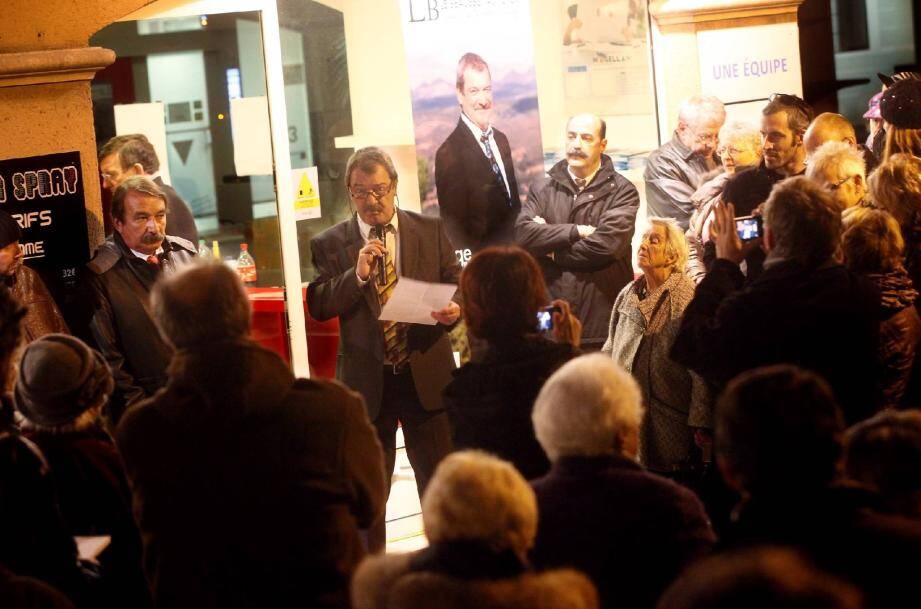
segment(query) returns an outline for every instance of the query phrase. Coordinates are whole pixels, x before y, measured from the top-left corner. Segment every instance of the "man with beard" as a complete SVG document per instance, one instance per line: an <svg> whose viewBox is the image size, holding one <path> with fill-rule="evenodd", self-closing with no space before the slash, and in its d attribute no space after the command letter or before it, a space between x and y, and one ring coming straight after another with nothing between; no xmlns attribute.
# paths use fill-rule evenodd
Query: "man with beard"
<svg viewBox="0 0 921 609"><path fill-rule="evenodd" d="M514 236L514 224L521 207L509 142L505 134L491 126L493 103L491 76L488 65L479 55L468 53L461 57L457 68L456 93L462 112L456 128L437 150L435 161L435 177L440 213L450 240L463 263L485 246L512 243Z"/></svg>
<svg viewBox="0 0 921 609"><path fill-rule="evenodd" d="M554 166L545 180L532 188L516 225L516 234L519 244L536 257L543 270L551 298L566 300L583 325L582 349L599 350L608 336L608 323L614 301L621 290L633 277L631 262L631 244L639 202L638 192L631 182L616 172L610 158L603 154L607 145L605 121L595 115L581 114L571 118L567 124L566 143L567 158Z"/></svg>
<svg viewBox="0 0 921 609"><path fill-rule="evenodd" d="M790 177L804 174L806 153L804 142L805 132L814 118L813 108L798 96L786 94L776 94L771 96L769 102L762 111L761 132L763 147L763 159L761 165L754 170L767 173L775 182Z"/></svg>
<svg viewBox="0 0 921 609"><path fill-rule="evenodd" d="M196 252L192 243L181 238L166 235L167 198L154 182L144 176L133 176L122 181L116 189L112 199L113 234L98 250L88 265L90 286L94 295L93 310L90 327L94 340L111 368L116 382L116 389L108 406L108 419L114 425L127 407L157 391L166 381L166 369L172 356L172 350L161 338L149 311L148 300L151 288L159 277L191 262Z"/></svg>

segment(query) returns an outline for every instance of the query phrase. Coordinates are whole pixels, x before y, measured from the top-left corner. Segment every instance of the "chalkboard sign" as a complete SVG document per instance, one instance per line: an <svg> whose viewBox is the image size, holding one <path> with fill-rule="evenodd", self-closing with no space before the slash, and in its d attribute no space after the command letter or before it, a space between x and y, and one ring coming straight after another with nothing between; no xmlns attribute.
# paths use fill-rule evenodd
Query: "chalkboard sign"
<svg viewBox="0 0 921 609"><path fill-rule="evenodd" d="M23 234L20 244L23 251L25 263L39 273L58 302L62 303L77 281L89 257L83 181L80 153L76 151L24 158L0 160L0 208L14 217L20 226Z"/></svg>

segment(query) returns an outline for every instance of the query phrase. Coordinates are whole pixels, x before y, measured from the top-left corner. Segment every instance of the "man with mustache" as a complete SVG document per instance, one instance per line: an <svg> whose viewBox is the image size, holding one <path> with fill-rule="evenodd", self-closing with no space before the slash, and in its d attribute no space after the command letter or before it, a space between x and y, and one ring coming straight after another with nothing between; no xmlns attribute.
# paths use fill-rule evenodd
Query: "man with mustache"
<svg viewBox="0 0 921 609"><path fill-rule="evenodd" d="M96 343L112 370L116 383L116 389L107 407L109 420L113 427L126 408L156 392L166 381L166 369L174 351L161 337L150 314L148 300L151 288L159 277L191 262L196 254L195 246L187 240L166 234L167 197L153 181L143 176L133 176L121 182L113 194L111 211L114 233L101 245L88 265L88 278L94 297L90 329Z"/></svg>
<svg viewBox="0 0 921 609"><path fill-rule="evenodd" d="M607 145L605 121L595 115L581 114L571 118L567 124L566 143L567 158L554 166L545 180L532 188L516 224L516 236L519 244L536 257L543 269L551 298L566 300L583 325L581 346L585 350L600 350L607 338L609 321L614 301L623 287L632 280L631 245L639 202L638 191L629 180L617 173L610 158L603 154Z"/></svg>
<svg viewBox="0 0 921 609"><path fill-rule="evenodd" d="M435 179L440 213L450 240L463 264L479 250L490 245L511 243L514 238L514 224L521 207L509 142L506 136L491 125L493 113L493 98L491 76L488 65L478 54L467 53L459 60L456 78L456 96L462 111L456 128L437 150L435 161Z"/></svg>

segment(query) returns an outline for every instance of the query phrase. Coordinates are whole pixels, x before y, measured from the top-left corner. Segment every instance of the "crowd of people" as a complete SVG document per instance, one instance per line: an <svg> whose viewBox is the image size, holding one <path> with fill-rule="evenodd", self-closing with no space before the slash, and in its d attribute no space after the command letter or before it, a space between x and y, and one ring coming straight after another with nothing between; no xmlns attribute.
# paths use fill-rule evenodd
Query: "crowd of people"
<svg viewBox="0 0 921 609"><path fill-rule="evenodd" d="M356 214L314 238L311 247L317 276L308 287L308 309L316 319L340 318L339 380L297 379L282 358L252 341L250 300L238 276L225 265L196 260L193 243L169 232L175 201L156 180L157 162L144 138L124 135L104 145L99 157L112 198L112 234L88 265L86 326L70 327L37 276L22 265L17 222L0 211L0 375L7 391L0 394L0 606L15 608L397 608L712 609L735 607L878 609L914 604L914 573L921 562L921 300L921 76L901 73L890 79L867 117L875 123L864 146L843 116L819 114L796 95L772 95L757 125L730 121L719 99L695 96L681 105L675 136L649 157L645 178L648 215L633 271L630 247L640 205L639 193L604 154L608 136L602 118L577 114L567 124L566 156L532 189L499 244L483 244L462 269L442 220L400 209L394 204L398 174L388 154L374 147L355 151L344 174ZM400 427L420 494L427 548L408 554L386 554L386 508ZM424 325L380 319L400 277L458 285L457 294ZM449 333L461 328L470 358L455 370ZM485 70L475 62L459 67L459 89L467 71Z"/></svg>

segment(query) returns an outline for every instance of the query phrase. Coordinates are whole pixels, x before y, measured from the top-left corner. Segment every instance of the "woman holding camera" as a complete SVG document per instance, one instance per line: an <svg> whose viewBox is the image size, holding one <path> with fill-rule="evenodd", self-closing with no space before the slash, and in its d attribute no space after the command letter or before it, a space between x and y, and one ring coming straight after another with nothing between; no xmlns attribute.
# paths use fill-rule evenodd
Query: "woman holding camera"
<svg viewBox="0 0 921 609"><path fill-rule="evenodd" d="M609 337L602 350L633 375L640 385L646 410L640 430L639 461L651 471L684 481L691 474L700 469L702 456L695 442L695 430L711 428L711 400L706 386L702 380L683 366L671 360L669 353L678 331L683 313L694 294L694 283L684 271L689 251L684 233L673 219L649 218L650 226L643 236L638 253L638 263L643 275L625 287L615 301L610 322Z"/></svg>
<svg viewBox="0 0 921 609"><path fill-rule="evenodd" d="M444 403L451 420L454 444L457 449L477 448L487 451L513 463L527 480L547 473L550 464L535 437L531 421L533 403L545 380L561 365L577 355L582 323L571 314L568 303L561 300L553 301L549 316L553 327L542 333L538 331L538 315L547 303L547 289L540 268L532 256L519 247L489 247L477 253L465 267L459 282L472 354L470 361L455 372L453 381L444 389Z"/></svg>

